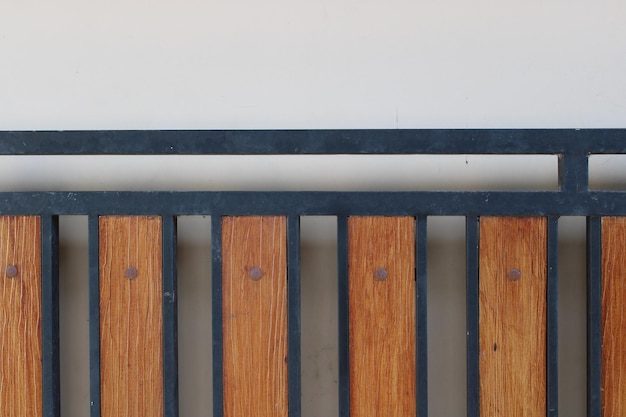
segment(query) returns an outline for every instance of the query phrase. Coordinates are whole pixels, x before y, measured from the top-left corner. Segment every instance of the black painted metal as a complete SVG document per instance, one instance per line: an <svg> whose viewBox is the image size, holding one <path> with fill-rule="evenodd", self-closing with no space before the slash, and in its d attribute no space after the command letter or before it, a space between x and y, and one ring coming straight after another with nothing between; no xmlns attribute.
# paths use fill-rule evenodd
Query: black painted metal
<svg viewBox="0 0 626 417"><path fill-rule="evenodd" d="M223 417L224 413L223 392L223 351L222 312L222 215L213 215L211 219L212 263L212 309L213 363L213 417Z"/></svg>
<svg viewBox="0 0 626 417"><path fill-rule="evenodd" d="M350 369L349 346L349 319L348 266L348 220L346 216L338 216L337 221L338 273L338 332L339 380L339 417L350 417Z"/></svg>
<svg viewBox="0 0 626 417"><path fill-rule="evenodd" d="M480 413L479 406L479 293L479 219L475 216L466 216L466 286L467 332L467 417L479 417Z"/></svg>
<svg viewBox="0 0 626 417"><path fill-rule="evenodd" d="M444 215L466 215L467 302L467 417L479 417L478 261L479 239L479 215L510 216L548 216L547 365L547 417L556 417L558 408L557 305L557 225L559 216L588 216L588 417L601 415L601 216L626 215L626 191L589 191L588 159L591 154L626 154L626 129L442 130L312 130L282 131L132 131L0 132L0 155L212 155L446 154L558 154L559 190L549 191L417 191L372 192L296 191L270 192L194 191L190 192L12 191L0 192L0 215L42 215L42 270L44 417L59 417L58 272L58 215L89 214L89 260L91 417L100 417L100 365L98 215L163 215L164 359L165 417L177 417L178 411L176 269L176 215L212 215L212 272L214 391L213 416L223 416L221 260L221 215L288 215L288 246L289 412L291 417L299 417L301 412L300 336L299 217L306 215L332 215L338 218L339 303L339 417L349 417L349 373L347 215L407 215L416 217L417 406L419 415L426 416L428 411L427 356L427 246L426 242L427 216Z"/></svg>
<svg viewBox="0 0 626 417"><path fill-rule="evenodd" d="M0 155L129 155L248 154L266 155L287 154L558 154L566 151L574 153L626 153L626 130L622 129L427 129L413 130L391 129L371 130L268 130L218 131L15 131L0 132Z"/></svg>
<svg viewBox="0 0 626 417"><path fill-rule="evenodd" d="M58 216L43 216L41 220L42 292L42 316L41 320L42 336L43 409L43 417L60 417L60 382L59 347L59 239Z"/></svg>
<svg viewBox="0 0 626 417"><path fill-rule="evenodd" d="M88 218L89 266L89 335L90 357L90 403L91 417L101 417L100 366L100 310L99 267L99 219L97 215L93 215Z"/></svg>
<svg viewBox="0 0 626 417"><path fill-rule="evenodd" d="M602 417L601 401L602 399L601 388L602 340L602 256L601 217L588 217L587 222L587 273L588 277L587 284L587 405L587 417Z"/></svg>
<svg viewBox="0 0 626 417"><path fill-rule="evenodd" d="M559 183L560 189L566 192L577 193L585 192L588 190L589 178L588 162L589 151L575 150L577 151L564 151L559 156Z"/></svg>
<svg viewBox="0 0 626 417"><path fill-rule="evenodd" d="M283 215L287 214L310 215L454 215L531 216L574 216L623 215L626 211L626 191L591 191L575 193L560 191L417 191L395 192L339 192L327 191L305 192L292 191L264 192L260 191L214 192L156 192L0 192L0 213L7 215L57 215L106 213L112 215L211 215L215 213L223 213L231 215Z"/></svg>
<svg viewBox="0 0 626 417"><path fill-rule="evenodd" d="M288 224L288 320L288 396L289 417L301 417L301 314L300 291L301 287L300 282L300 220L299 216L289 216L287 220Z"/></svg>
<svg viewBox="0 0 626 417"><path fill-rule="evenodd" d="M164 417L178 417L179 413L178 378L178 349L177 302L178 298L177 283L177 219L172 216L163 216L162 221L162 236L163 248L162 253L163 275L162 279L163 285L163 299L162 303L163 325L163 369Z"/></svg>
<svg viewBox="0 0 626 417"><path fill-rule="evenodd" d="M558 234L558 217L548 217L547 244L547 329L546 345L547 367L547 392L546 411L547 417L558 417Z"/></svg>
<svg viewBox="0 0 626 417"><path fill-rule="evenodd" d="M416 262L416 361L417 368L416 375L416 393L417 415L421 417L428 417L428 344L427 321L428 304L427 303L427 216L419 216L416 220L416 252L415 256Z"/></svg>

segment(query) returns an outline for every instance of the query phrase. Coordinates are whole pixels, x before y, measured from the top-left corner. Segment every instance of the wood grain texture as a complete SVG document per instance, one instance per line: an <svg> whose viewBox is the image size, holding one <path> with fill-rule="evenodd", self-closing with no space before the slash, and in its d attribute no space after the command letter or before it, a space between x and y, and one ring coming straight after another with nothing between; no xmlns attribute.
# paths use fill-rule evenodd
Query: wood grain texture
<svg viewBox="0 0 626 417"><path fill-rule="evenodd" d="M106 417L158 417L163 415L162 314L162 227L161 217L107 216L99 219L100 292L101 416ZM136 267L136 278L128 279L126 273L128 267Z"/></svg>
<svg viewBox="0 0 626 417"><path fill-rule="evenodd" d="M287 385L287 312L286 217L249 217L224 217L222 223L223 363L224 417L252 416L257 417L270 417L287 416L288 408ZM262 272L260 279L254 280L255 273Z"/></svg>
<svg viewBox="0 0 626 417"><path fill-rule="evenodd" d="M350 417L364 417L368 416L391 417L416 416L415 335L415 219L411 217L349 217L348 222L349 327L350 380ZM381 268L386 269L386 279L383 274L377 276L377 271Z"/></svg>
<svg viewBox="0 0 626 417"><path fill-rule="evenodd" d="M1 216L0 221L0 399L0 417L40 417L42 413L42 350L41 315L41 235L40 218L33 216ZM8 266L15 266L17 274L13 278L7 275Z"/></svg>
<svg viewBox="0 0 626 417"><path fill-rule="evenodd" d="M602 403L603 417L622 417L626 414L626 287L624 280L626 273L626 217L604 217L602 221L602 372Z"/></svg>
<svg viewBox="0 0 626 417"><path fill-rule="evenodd" d="M546 353L547 219L542 217L480 217L479 301L480 315L479 329L480 335L480 415L486 417L503 416L545 417L546 411ZM518 270L520 276L510 275L512 270Z"/></svg>

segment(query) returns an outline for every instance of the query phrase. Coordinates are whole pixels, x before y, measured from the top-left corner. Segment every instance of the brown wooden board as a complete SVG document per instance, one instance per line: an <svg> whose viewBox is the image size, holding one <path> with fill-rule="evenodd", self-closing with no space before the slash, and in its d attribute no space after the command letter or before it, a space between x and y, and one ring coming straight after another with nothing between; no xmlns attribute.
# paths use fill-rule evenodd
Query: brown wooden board
<svg viewBox="0 0 626 417"><path fill-rule="evenodd" d="M479 295L480 385L480 416L485 417L508 417L512 416L545 417L546 413L546 301L547 279L547 219L542 217L480 217Z"/></svg>
<svg viewBox="0 0 626 417"><path fill-rule="evenodd" d="M0 403L0 416L15 417L40 417L42 413L42 341L41 318L41 237L40 218L35 216L0 216Z"/></svg>
<svg viewBox="0 0 626 417"><path fill-rule="evenodd" d="M350 371L350 417L379 416L394 417L415 416L416 411L415 312L415 219L411 217L349 217L348 223L349 337Z"/></svg>
<svg viewBox="0 0 626 417"><path fill-rule="evenodd" d="M224 417L252 416L256 417L287 416L288 406L287 387L287 267L286 218L275 216L249 216L243 217L224 217L222 221L222 243L223 383Z"/></svg>
<svg viewBox="0 0 626 417"><path fill-rule="evenodd" d="M602 221L602 367L601 371L602 379L602 408L604 417L620 417L626 415L626 287L623 279L626 275L626 217L604 217Z"/></svg>
<svg viewBox="0 0 626 417"><path fill-rule="evenodd" d="M101 417L158 417L163 415L162 291L162 223L160 217L118 216L99 217L100 297Z"/></svg>

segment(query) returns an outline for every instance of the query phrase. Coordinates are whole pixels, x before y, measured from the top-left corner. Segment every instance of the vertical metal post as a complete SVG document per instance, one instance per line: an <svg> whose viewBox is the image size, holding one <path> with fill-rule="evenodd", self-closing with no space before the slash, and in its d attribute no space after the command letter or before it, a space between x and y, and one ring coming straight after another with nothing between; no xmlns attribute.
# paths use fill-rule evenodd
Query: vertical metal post
<svg viewBox="0 0 626 417"><path fill-rule="evenodd" d="M99 261L99 216L93 214L89 216L88 224L89 260L89 317L90 361L90 403L91 417L100 417L101 413L100 370L100 316Z"/></svg>
<svg viewBox="0 0 626 417"><path fill-rule="evenodd" d="M558 176L559 188L563 191L569 193L580 193L588 191L589 180L588 167L588 155L583 152L566 152L559 155L558 164Z"/></svg>
<svg viewBox="0 0 626 417"><path fill-rule="evenodd" d="M476 216L466 216L466 295L467 311L466 315L467 325L467 417L479 417L480 413L480 406L479 389L480 385L479 372L479 218Z"/></svg>
<svg viewBox="0 0 626 417"><path fill-rule="evenodd" d="M417 368L416 377L416 393L417 415L421 417L427 417L428 413L428 351L427 314L428 310L427 299L427 216L418 216L416 222L416 261L416 309L417 315L416 320L417 324L416 339Z"/></svg>
<svg viewBox="0 0 626 417"><path fill-rule="evenodd" d="M547 338L546 342L547 368L547 386L546 413L547 417L558 417L558 217L548 217L547 244Z"/></svg>
<svg viewBox="0 0 626 417"><path fill-rule="evenodd" d="M301 417L301 314L300 291L300 217L297 215L290 215L287 220L288 232L288 269L287 273L288 285L288 398L289 417Z"/></svg>
<svg viewBox="0 0 626 417"><path fill-rule="evenodd" d="M213 417L223 417L224 412L223 395L223 344L222 321L222 216L218 214L213 213L211 217L212 251L212 324L213 346Z"/></svg>
<svg viewBox="0 0 626 417"><path fill-rule="evenodd" d="M348 220L347 216L337 216L338 248L338 310L339 318L338 325L339 333L338 337L339 359L339 417L349 417L350 413L350 373L349 340L349 305L348 282Z"/></svg>
<svg viewBox="0 0 626 417"><path fill-rule="evenodd" d="M43 417L60 417L60 379L59 356L59 239L58 216L43 215L41 219L41 230L42 304L42 340L43 404Z"/></svg>
<svg viewBox="0 0 626 417"><path fill-rule="evenodd" d="M163 272L163 302L162 306L163 316L163 369L164 417L178 417L179 413L178 378L178 354L177 309L177 221L176 217L169 215L162 217L162 228L163 250L162 256Z"/></svg>
<svg viewBox="0 0 626 417"><path fill-rule="evenodd" d="M601 417L601 403L602 397L601 393L602 339L602 254L601 217L587 217L587 224L587 348L587 413L588 417Z"/></svg>

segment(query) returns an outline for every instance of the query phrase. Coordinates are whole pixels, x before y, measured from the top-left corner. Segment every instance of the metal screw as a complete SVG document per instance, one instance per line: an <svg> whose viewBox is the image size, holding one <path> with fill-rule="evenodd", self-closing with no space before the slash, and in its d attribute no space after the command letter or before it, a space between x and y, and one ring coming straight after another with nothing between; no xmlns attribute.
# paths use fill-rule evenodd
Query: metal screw
<svg viewBox="0 0 626 417"><path fill-rule="evenodd" d="M11 278L16 277L18 273L18 270L16 266L14 265L8 265L6 269L6 275Z"/></svg>
<svg viewBox="0 0 626 417"><path fill-rule="evenodd" d="M138 273L136 268L131 266L132 267L128 267L125 272L125 277L129 279L134 279L137 277Z"/></svg>
<svg viewBox="0 0 626 417"><path fill-rule="evenodd" d="M520 279L521 277L521 273L519 269L515 268L512 268L508 273L508 279L512 281L516 281Z"/></svg>
<svg viewBox="0 0 626 417"><path fill-rule="evenodd" d="M263 271L258 267L252 267L249 272L249 276L253 281L257 281L260 280L263 274Z"/></svg>
<svg viewBox="0 0 626 417"><path fill-rule="evenodd" d="M376 269L375 275L376 279L381 281L386 279L388 275L386 268L382 267Z"/></svg>

